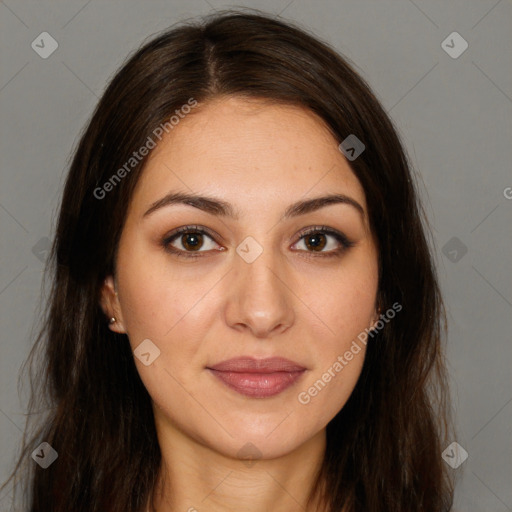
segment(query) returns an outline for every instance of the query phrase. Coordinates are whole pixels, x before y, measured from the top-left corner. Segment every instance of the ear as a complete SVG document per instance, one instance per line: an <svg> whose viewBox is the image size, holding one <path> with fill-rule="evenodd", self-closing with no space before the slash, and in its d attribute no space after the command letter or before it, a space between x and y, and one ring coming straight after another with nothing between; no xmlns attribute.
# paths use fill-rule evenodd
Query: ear
<svg viewBox="0 0 512 512"><path fill-rule="evenodd" d="M106 316L106 321L110 329L114 332L120 333L122 334L126 332L124 326L123 318L113 276L107 276L101 289L100 305ZM110 323L110 318L115 318L115 323Z"/></svg>
<svg viewBox="0 0 512 512"><path fill-rule="evenodd" d="M376 324L380 319L381 311L380 307L376 306L374 310L374 313L372 317L371 324L371 329L375 329L376 328Z"/></svg>

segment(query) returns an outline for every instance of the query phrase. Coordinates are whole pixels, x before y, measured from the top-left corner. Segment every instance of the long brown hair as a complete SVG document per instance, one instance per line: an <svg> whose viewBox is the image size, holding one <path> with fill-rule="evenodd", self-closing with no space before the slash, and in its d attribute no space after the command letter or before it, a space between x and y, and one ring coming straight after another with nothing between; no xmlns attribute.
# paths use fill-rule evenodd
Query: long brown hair
<svg viewBox="0 0 512 512"><path fill-rule="evenodd" d="M446 317L429 244L429 229L408 159L394 125L354 65L300 27L253 11L228 11L169 29L146 43L131 56L110 82L80 139L67 176L55 236L46 270L52 285L41 328L30 356L32 395L21 455L11 478L25 489L26 509L32 512L142 512L154 489L161 461L150 397L137 373L128 339L109 330L99 303L99 291L106 276L115 273L116 252L128 205L147 157L139 162L101 198L97 192L174 112L194 98L198 105L215 97L234 95L305 107L323 119L339 144L352 133L366 145L363 153L349 164L365 190L371 227L379 246L378 304L384 311L396 302L404 309L369 341L362 373L349 400L327 426L327 450L315 490L323 487L332 512L448 511L452 505L453 484L441 454L450 433L451 425L443 343L446 333ZM59 454L57 460L44 470L29 455L44 440ZM33 425L36 409L43 410L45 416Z"/></svg>

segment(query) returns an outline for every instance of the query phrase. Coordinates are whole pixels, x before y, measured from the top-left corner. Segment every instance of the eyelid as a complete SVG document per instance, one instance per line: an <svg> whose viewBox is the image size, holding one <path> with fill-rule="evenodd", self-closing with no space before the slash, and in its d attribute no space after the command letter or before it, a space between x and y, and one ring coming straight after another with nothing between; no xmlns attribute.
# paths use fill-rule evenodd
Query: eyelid
<svg viewBox="0 0 512 512"><path fill-rule="evenodd" d="M316 225L303 229L298 235L298 240L293 245L297 244L305 237L311 234L321 233L335 238L341 247L332 250L316 252L312 251L299 251L299 253L304 253L304 257L319 258L327 258L331 257L342 256L347 250L356 245L356 242L351 240L343 233L337 230L324 225L320 226Z"/></svg>
<svg viewBox="0 0 512 512"><path fill-rule="evenodd" d="M307 257L327 257L339 255L355 245L355 242L351 241L348 237L341 232L327 226L314 225L303 229L297 234L297 240L292 244L294 245L301 241L306 236L312 234L321 233L335 238L341 246L340 248L328 251L321 251L316 253L313 251L298 251L298 252L307 254ZM211 252L211 250L205 251L186 251L172 247L170 244L181 234L186 233L196 233L208 235L216 244L215 238L223 238L207 227L199 225L187 225L176 229L164 236L160 243L166 251L176 255L179 257L192 258L202 257L203 254ZM219 250L224 251L225 247Z"/></svg>
<svg viewBox="0 0 512 512"><path fill-rule="evenodd" d="M338 239L341 239L342 242L348 246L352 246L356 244L350 240L346 235L339 231L324 225L322 226L314 226L306 228L299 232L298 237L300 239L310 234L321 233L327 234L333 236Z"/></svg>
<svg viewBox="0 0 512 512"><path fill-rule="evenodd" d="M177 249L171 246L171 242L178 238L182 233L196 233L203 234L211 238L216 243L215 238L222 238L222 237L207 227L198 225L187 225L178 228L165 235L161 241L160 244L164 249L166 251L176 255L179 257L188 258L195 258L200 257L204 254L211 251L199 251L195 252L189 251L184 251L180 249ZM221 251L225 250L224 247Z"/></svg>

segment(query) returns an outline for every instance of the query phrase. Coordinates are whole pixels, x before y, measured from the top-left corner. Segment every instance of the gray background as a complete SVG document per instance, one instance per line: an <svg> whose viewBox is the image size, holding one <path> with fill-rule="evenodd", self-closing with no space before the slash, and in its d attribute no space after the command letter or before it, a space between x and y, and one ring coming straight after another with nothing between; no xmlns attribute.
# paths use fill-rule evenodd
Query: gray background
<svg viewBox="0 0 512 512"><path fill-rule="evenodd" d="M429 0L345 1L266 0L228 4L216 0L126 1L7 1L0 2L1 72L0 80L1 124L0 255L1 352L0 373L0 481L5 481L21 436L25 396L17 393L17 375L31 345L31 332L39 297L45 250L54 233L53 225L71 152L102 91L127 54L149 36L182 19L233 6L254 7L299 22L354 61L396 123L420 177L421 188L434 234L436 260L449 315L449 367L458 431L457 441L470 455L456 471L460 477L454 511L512 511L511 460L512 389L511 378L512 249L510 227L512 217L511 128L512 90L511 59L512 4L508 0L454 1ZM447 54L440 44L455 30L468 42L469 48L456 59ZM58 42L58 49L46 59L41 58L30 45L45 30ZM10 509L9 492L0 497L0 510Z"/></svg>

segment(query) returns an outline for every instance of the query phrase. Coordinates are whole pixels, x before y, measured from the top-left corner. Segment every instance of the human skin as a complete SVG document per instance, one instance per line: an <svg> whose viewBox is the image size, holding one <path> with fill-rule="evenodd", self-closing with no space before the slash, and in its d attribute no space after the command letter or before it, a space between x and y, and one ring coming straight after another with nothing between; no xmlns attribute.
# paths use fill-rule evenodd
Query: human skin
<svg viewBox="0 0 512 512"><path fill-rule="evenodd" d="M136 368L152 400L162 461L156 511L228 510L290 512L304 505L325 451L326 425L343 407L355 386L364 362L365 347L306 406L297 399L346 352L357 335L377 322L378 250L369 226L364 190L325 124L314 114L300 107L271 105L258 100L228 97L201 104L168 133L151 153L134 192L120 239L115 278L108 276L103 287L101 303L106 315L117 319L110 329L127 334L133 351L148 338L161 352L149 367L135 357ZM207 367L239 355L260 358L282 356L307 368L296 383L276 396L254 399L235 392L211 374ZM219 198L237 208L239 219L215 215L185 204L167 205L143 216L150 206L170 192L194 193ZM209 228L216 236L203 235L200 257L187 259L167 252L160 242L175 229L189 224ZM350 204L332 204L295 217L280 219L291 203L331 194L345 194L361 205L363 214ZM343 233L354 245L333 257L323 256L343 246L331 234L324 234L326 245L320 253L312 250L300 236L304 228L325 226ZM264 251L249 264L235 250L250 235ZM253 463L241 460L237 454L248 443L252 443ZM170 245L185 252L181 234Z"/></svg>

